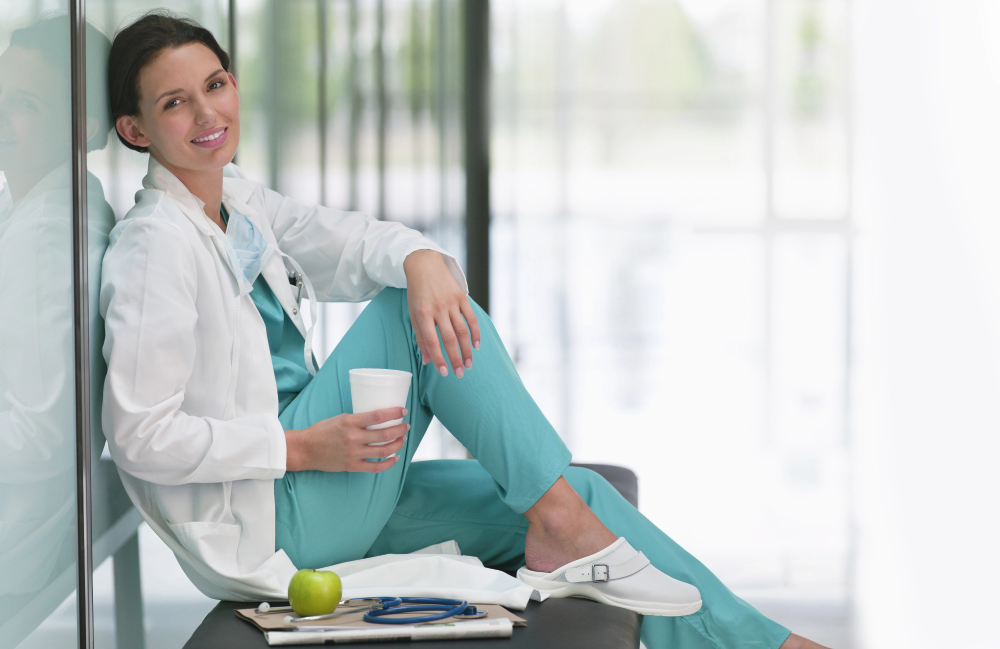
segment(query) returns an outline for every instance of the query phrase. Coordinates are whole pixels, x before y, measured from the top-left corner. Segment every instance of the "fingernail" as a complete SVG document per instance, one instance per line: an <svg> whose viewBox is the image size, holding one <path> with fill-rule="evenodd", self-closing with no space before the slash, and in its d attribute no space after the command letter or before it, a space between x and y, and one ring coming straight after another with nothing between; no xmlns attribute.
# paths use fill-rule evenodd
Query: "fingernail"
<svg viewBox="0 0 1000 649"><path fill-rule="evenodd" d="M471 359L467 359L466 361L465 359L465 368L467 369L471 369L473 363Z"/></svg>
<svg viewBox="0 0 1000 649"><path fill-rule="evenodd" d="M402 415L405 416L406 416L408 412L406 408L403 408L402 411Z"/></svg>
<svg viewBox="0 0 1000 649"><path fill-rule="evenodd" d="M406 426L406 427L407 432L410 428L410 424L407 423Z"/></svg>
<svg viewBox="0 0 1000 649"><path fill-rule="evenodd" d="M448 375L448 371L446 366L442 364L438 369L440 373L443 377Z"/></svg>
<svg viewBox="0 0 1000 649"><path fill-rule="evenodd" d="M462 367L457 367L454 371L457 378L462 378L464 375L464 371Z"/></svg>
<svg viewBox="0 0 1000 649"><path fill-rule="evenodd" d="M427 365L428 364L430 359L426 357L422 357L422 361L423 365Z"/></svg>
<svg viewBox="0 0 1000 649"><path fill-rule="evenodd" d="M478 341L476 341L473 345L474 349L479 350L480 346L480 342Z"/></svg>

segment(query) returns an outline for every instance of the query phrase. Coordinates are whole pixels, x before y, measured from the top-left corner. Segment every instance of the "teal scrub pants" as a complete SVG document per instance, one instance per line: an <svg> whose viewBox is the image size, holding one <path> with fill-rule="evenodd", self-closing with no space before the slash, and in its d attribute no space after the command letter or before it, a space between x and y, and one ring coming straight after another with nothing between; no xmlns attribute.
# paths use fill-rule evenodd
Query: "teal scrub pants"
<svg viewBox="0 0 1000 649"><path fill-rule="evenodd" d="M607 527L644 553L662 572L698 587L704 600L700 612L682 617L643 617L641 637L648 649L777 649L790 633L733 594L706 568L648 520L596 472L568 466L572 456L522 384L489 317L473 303L481 330L481 348L474 353L474 367L461 378L440 376L432 364L423 365L410 322L405 290L386 288L369 304L307 387L279 415L284 429L298 429L351 410L348 370L365 366L411 371L413 378L407 404L408 438L395 467L379 473L294 471L275 481L276 549L283 549L298 568L315 568L386 553L407 553L454 538L464 554L477 556L488 566L512 571L522 565L527 522L523 515L562 474ZM436 415L477 460L411 461L432 417Z"/></svg>

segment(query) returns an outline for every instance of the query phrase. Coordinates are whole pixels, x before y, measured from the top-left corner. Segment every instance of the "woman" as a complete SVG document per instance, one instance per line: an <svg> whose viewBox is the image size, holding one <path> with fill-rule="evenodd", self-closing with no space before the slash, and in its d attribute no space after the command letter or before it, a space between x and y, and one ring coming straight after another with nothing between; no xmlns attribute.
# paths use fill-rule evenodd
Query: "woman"
<svg viewBox="0 0 1000 649"><path fill-rule="evenodd" d="M118 136L128 147L150 153L149 171L134 207L112 233L102 281L101 310L107 320L104 428L128 492L153 529L168 543L195 584L211 597L250 600L281 596L295 567L320 567L376 554L409 552L450 538L491 566L516 568L527 583L560 597L574 592L646 613L641 634L648 647L813 647L750 608L590 471L568 469L570 454L524 389L488 317L466 297L465 279L454 258L414 231L359 214L304 206L248 180L231 164L240 136L239 97L227 56L209 32L188 21L156 13L144 16L116 36L110 58L109 89ZM303 320L289 278L321 300L373 300L318 372L309 351L311 330ZM349 368L380 367L411 371L414 378L406 408L349 415ZM437 415L479 461L409 462L433 415ZM410 421L379 431L365 427L403 416Z"/></svg>

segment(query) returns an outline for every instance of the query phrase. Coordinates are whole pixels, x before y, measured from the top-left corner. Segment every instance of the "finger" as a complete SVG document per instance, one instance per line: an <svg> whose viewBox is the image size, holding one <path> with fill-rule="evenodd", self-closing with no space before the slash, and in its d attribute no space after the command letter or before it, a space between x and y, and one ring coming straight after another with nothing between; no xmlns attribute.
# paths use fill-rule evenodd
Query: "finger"
<svg viewBox="0 0 1000 649"><path fill-rule="evenodd" d="M363 458L378 459L390 457L398 452L404 447L407 438L404 436L383 445L371 446L364 447L360 455Z"/></svg>
<svg viewBox="0 0 1000 649"><path fill-rule="evenodd" d="M411 311L411 322L413 325L417 345L420 352L422 362L425 366L430 360L425 343L425 338L423 334L423 330L418 321Z"/></svg>
<svg viewBox="0 0 1000 649"><path fill-rule="evenodd" d="M477 350L480 348L481 338L480 330L478 320L472 307L467 298L460 300L460 310L466 321L470 330L472 344L473 348Z"/></svg>
<svg viewBox="0 0 1000 649"><path fill-rule="evenodd" d="M430 316L426 316L421 322L426 333L425 342L434 365L442 376L447 376L448 372L448 368L441 350L436 332L436 328L434 320Z"/></svg>
<svg viewBox="0 0 1000 649"><path fill-rule="evenodd" d="M404 422L393 426L382 429L364 431L363 435L365 444L380 444L393 441L405 435L411 426L408 423Z"/></svg>
<svg viewBox="0 0 1000 649"><path fill-rule="evenodd" d="M441 334L441 339L455 373L456 377L461 378L464 374L464 364L458 342L458 337L452 325L449 314L446 311L440 318L437 323Z"/></svg>
<svg viewBox="0 0 1000 649"><path fill-rule="evenodd" d="M401 418L407 414L407 409L398 407L396 408L388 408L362 413L353 414L348 422L349 423L359 428L366 428L370 426Z"/></svg>
<svg viewBox="0 0 1000 649"><path fill-rule="evenodd" d="M465 322L459 309L457 308L451 312L451 322L456 335L461 352L463 363L465 369L471 369L473 361L471 343L469 335L469 330Z"/></svg>
<svg viewBox="0 0 1000 649"><path fill-rule="evenodd" d="M392 468L399 460L399 456L395 456L380 462L370 462L363 460L356 461L350 470L355 472L378 473Z"/></svg>

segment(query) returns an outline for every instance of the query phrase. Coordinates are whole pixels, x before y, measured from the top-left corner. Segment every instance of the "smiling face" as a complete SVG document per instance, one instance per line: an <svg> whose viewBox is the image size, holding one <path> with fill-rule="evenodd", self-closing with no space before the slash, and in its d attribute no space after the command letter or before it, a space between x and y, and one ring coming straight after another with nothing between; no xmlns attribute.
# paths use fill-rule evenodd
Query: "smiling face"
<svg viewBox="0 0 1000 649"><path fill-rule="evenodd" d="M30 179L32 185L61 163L69 160L71 131L69 97L56 71L39 52L14 45L0 55L0 170L4 171L10 182L14 177Z"/></svg>
<svg viewBox="0 0 1000 649"><path fill-rule="evenodd" d="M148 147L150 154L181 178L192 172L217 171L233 160L238 145L240 130L239 112L240 104L234 77L223 69L217 56L206 46L196 41L176 48L164 50L139 72L140 114L135 116L121 116L115 125L124 138L137 146Z"/></svg>

